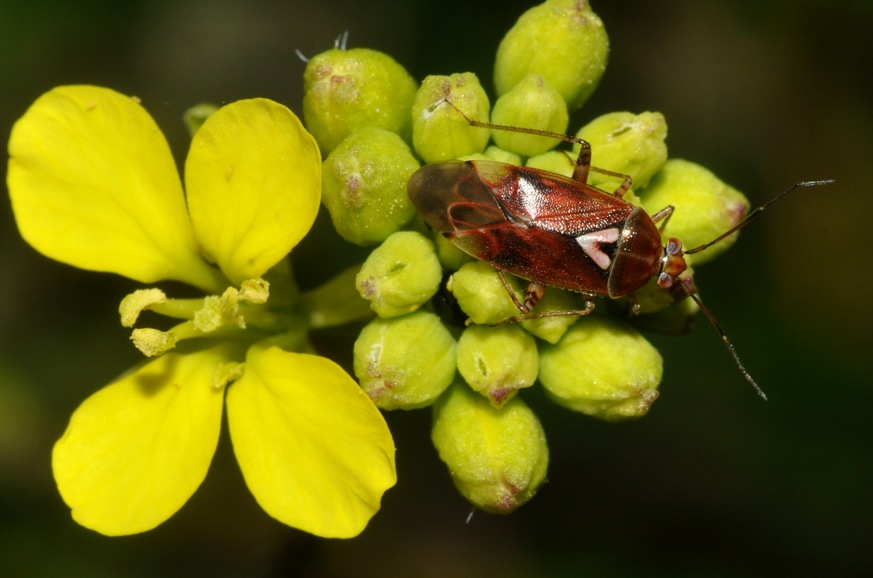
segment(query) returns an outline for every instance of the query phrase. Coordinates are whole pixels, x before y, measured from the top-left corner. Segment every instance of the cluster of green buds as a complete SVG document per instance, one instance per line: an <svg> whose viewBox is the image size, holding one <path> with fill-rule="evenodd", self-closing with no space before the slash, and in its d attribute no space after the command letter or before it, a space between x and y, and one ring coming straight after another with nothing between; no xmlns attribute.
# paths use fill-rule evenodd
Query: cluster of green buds
<svg viewBox="0 0 873 578"><path fill-rule="evenodd" d="M525 12L498 47L494 72L497 99L491 108L488 95L473 72L428 77L418 84L398 62L374 50L335 48L310 59L305 72L304 119L324 153L323 201L339 234L352 243L376 246L354 278L357 291L377 316L362 329L354 348L354 371L362 388L385 410L433 407L432 440L460 492L479 509L506 514L531 498L546 477L548 450L543 428L519 391L539 383L556 403L599 419L617 421L643 416L657 397L663 358L629 320L631 309L650 327L678 331L696 310L692 300L676 301L652 282L635 295L635 308L598 305L593 314L539 316L512 323L527 282L505 274L506 284L491 266L462 252L440 234L427 228L409 200L406 183L421 164L451 159L489 159L571 175L578 150L553 150L560 140L545 136L478 126L469 120L566 134L570 115L591 95L605 70L609 43L603 24L585 0L550 0ZM592 173L588 183L608 192L618 189L624 174L633 177L633 189L623 196L651 214L671 204L677 208L662 234L681 238L689 247L709 241L738 221L749 207L746 199L707 170L688 161L667 158L665 119L658 112L618 112L595 118L575 134L592 145L593 163L610 174ZM548 288L534 313L581 310L579 295ZM696 258L695 266L728 247L728 239Z"/></svg>

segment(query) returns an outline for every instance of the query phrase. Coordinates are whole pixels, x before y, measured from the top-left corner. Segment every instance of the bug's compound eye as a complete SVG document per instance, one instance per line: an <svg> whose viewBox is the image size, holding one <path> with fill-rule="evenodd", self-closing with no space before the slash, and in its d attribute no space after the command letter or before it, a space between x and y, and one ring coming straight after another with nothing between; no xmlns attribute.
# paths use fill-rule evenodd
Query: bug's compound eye
<svg viewBox="0 0 873 578"><path fill-rule="evenodd" d="M657 283L660 288L664 289L668 289L673 285L674 277L669 274L665 272L663 272L659 275Z"/></svg>
<svg viewBox="0 0 873 578"><path fill-rule="evenodd" d="M682 250L682 242L675 238L670 238L667 243L665 249L665 253L670 256L677 255L681 254Z"/></svg>

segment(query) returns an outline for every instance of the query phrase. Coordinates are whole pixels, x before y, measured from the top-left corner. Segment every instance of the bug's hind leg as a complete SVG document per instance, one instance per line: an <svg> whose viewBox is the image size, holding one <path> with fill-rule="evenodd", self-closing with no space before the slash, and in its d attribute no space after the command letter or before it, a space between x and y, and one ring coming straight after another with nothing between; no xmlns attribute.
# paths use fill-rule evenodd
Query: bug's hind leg
<svg viewBox="0 0 873 578"><path fill-rule="evenodd" d="M502 271L496 270L503 285L519 312L519 315L512 316L494 325L501 325L534 319L563 316L582 316L590 314L596 306L590 296L585 295L585 309L553 311L538 313L532 311L545 293L546 285L536 282L530 282L525 291L524 301L519 300Z"/></svg>

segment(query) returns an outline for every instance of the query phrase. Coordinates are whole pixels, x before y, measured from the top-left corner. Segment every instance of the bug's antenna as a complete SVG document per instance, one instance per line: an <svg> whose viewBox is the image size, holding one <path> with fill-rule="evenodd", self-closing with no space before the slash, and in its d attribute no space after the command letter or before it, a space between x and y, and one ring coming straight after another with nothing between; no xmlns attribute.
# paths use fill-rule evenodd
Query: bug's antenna
<svg viewBox="0 0 873 578"><path fill-rule="evenodd" d="M825 180L807 181L797 183L763 205L758 207L752 211L744 218L734 226L713 240L697 247L684 251L684 254L693 254L702 251L747 225L752 220L762 213L767 208L787 195L798 188L803 187L821 186L835 183L835 179L829 179Z"/></svg>
<svg viewBox="0 0 873 578"><path fill-rule="evenodd" d="M692 286L690 280L683 279L682 284L687 292L707 318L713 327L717 332L733 357L738 368L747 381L754 387L761 398L766 401L769 400L767 396L742 363L733 345L727 336L723 328L711 312L696 295Z"/></svg>
<svg viewBox="0 0 873 578"><path fill-rule="evenodd" d="M764 400L768 399L766 395L743 365L733 345L728 338L723 328L711 312L696 295L695 290L690 280L682 278L681 282L685 293L692 298L717 332L733 357L738 368L742 374ZM795 184L763 205L756 208L734 226L713 240L697 247L682 252L683 255L697 253L704 250L742 228L763 212L767 208L798 188L827 185L835 183L835 179L804 181Z"/></svg>

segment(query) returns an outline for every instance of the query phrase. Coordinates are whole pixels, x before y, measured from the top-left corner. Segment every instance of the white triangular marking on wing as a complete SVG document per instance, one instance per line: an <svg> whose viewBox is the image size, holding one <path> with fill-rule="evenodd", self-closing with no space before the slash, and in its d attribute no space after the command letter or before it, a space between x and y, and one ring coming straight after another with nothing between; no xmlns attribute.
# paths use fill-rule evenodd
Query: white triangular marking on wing
<svg viewBox="0 0 873 578"><path fill-rule="evenodd" d="M618 228L612 228L590 232L576 237L576 241L583 250L595 263L601 269L606 270L610 267L611 261L610 257L600 249L600 243L614 243L618 241L620 233Z"/></svg>

